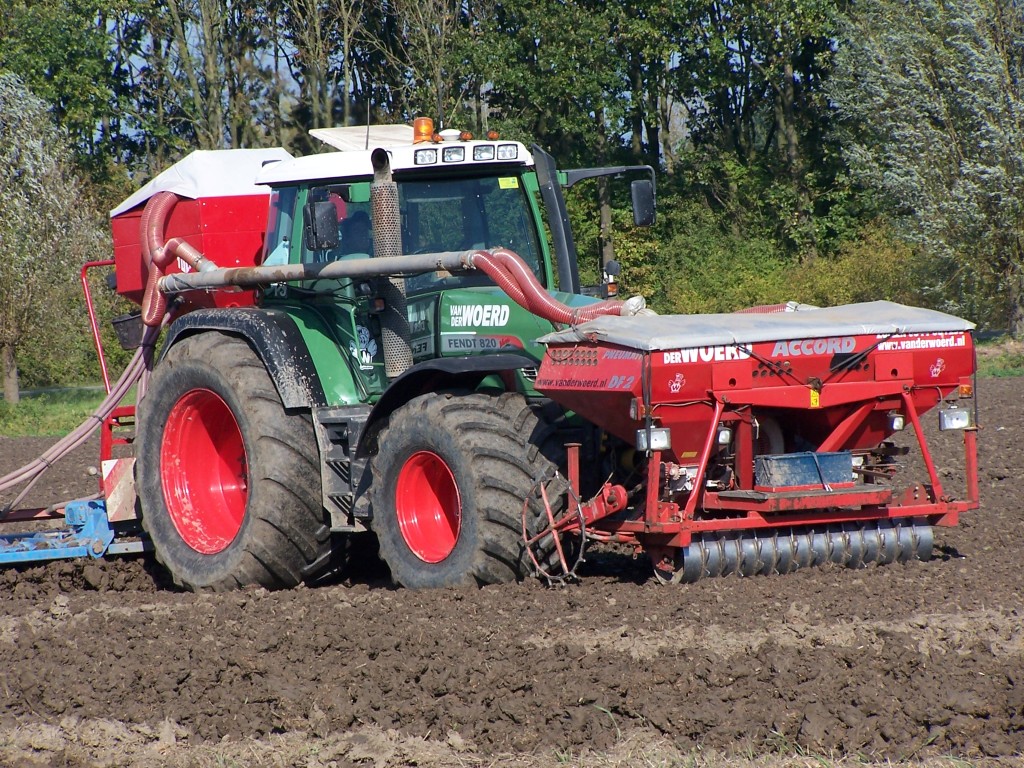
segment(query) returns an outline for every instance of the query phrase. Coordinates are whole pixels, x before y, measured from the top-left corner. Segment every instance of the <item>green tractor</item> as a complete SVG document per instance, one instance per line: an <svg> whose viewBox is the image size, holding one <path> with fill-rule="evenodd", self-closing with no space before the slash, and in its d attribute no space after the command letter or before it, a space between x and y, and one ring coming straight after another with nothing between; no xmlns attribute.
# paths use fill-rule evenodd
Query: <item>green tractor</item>
<svg viewBox="0 0 1024 768"><path fill-rule="evenodd" d="M195 153L113 211L118 291L142 304L146 325L167 327L162 348L138 405L135 445L135 482L142 524L158 557L180 585L193 590L293 586L343 562L375 539L396 583L415 588L498 583L523 577L532 560L566 556L555 534L527 549L523 540L543 525L552 507L541 499L565 496L565 444L578 442L596 477L596 429L541 395L533 387L544 348L535 341L600 300L601 288L582 289L562 189L585 178L631 173L635 223L648 226L654 219L654 173L648 165L557 172L550 155L517 142L433 134L432 126L320 130L320 138L345 150L292 159L278 150ZM513 250L540 290L528 300L558 306L560 314L531 311L484 271L465 268L467 254Z"/></svg>

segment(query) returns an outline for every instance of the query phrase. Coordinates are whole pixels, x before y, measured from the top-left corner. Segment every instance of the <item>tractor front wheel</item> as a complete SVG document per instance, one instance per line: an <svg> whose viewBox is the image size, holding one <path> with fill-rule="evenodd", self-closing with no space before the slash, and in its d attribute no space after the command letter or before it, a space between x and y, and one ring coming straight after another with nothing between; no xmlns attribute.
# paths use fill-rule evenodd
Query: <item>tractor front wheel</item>
<svg viewBox="0 0 1024 768"><path fill-rule="evenodd" d="M554 466L537 446L544 433L536 415L521 395L507 394L496 397L475 393L422 395L394 412L378 439L378 448L372 462L372 524L379 541L380 553L396 582L413 589L508 582L524 575L528 562L522 537L522 508L538 478L552 478Z"/></svg>
<svg viewBox="0 0 1024 768"><path fill-rule="evenodd" d="M155 369L148 392L140 405L137 450L138 491L142 507L142 524L152 539L157 559L169 569L176 583L187 588L222 590L258 584L270 588L293 586L327 560L330 536L324 521L316 441L309 414L287 413L264 365L244 340L217 332L206 332L184 339L170 349Z"/></svg>

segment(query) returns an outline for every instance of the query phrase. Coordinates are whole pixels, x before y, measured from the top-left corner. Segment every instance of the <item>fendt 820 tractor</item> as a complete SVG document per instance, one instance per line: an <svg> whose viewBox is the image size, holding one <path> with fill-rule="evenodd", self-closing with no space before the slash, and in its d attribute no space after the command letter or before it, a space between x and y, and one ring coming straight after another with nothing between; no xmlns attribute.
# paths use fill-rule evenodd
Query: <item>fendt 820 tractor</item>
<svg viewBox="0 0 1024 768"><path fill-rule="evenodd" d="M827 563L855 566L930 557L933 525L955 525L960 513L978 507L972 324L950 315L881 301L826 309L791 304L716 315L655 315L637 298L621 301L582 287L562 189L581 180L608 175L630 176L634 222L645 226L655 219L654 172L647 166L557 171L547 153L513 141L434 133L428 122L414 128L332 129L316 133L342 150L293 159L281 150L198 151L161 175L112 213L117 291L142 305L140 351L104 411L102 498L67 506L67 514L112 530L90 553L105 552L120 529L139 519L142 540L185 588L283 587L316 577L372 532L395 581L416 588L503 582L534 572L554 581L573 576L589 542L615 542L649 554L658 580L690 582L708 575L781 573ZM961 499L944 487L920 419L935 408L941 429L963 432L965 481ZM138 410L115 402L137 375Z"/></svg>

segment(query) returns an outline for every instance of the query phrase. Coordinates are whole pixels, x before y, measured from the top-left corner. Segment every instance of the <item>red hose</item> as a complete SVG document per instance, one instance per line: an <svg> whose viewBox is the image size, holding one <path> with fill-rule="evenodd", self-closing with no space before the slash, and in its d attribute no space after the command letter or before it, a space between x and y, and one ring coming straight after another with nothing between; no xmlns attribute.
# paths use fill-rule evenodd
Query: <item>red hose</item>
<svg viewBox="0 0 1024 768"><path fill-rule="evenodd" d="M142 323L149 328L159 326L166 311L167 297L159 291L158 284L174 255L165 248L163 242L163 235L169 215L177 202L177 196L169 192L160 192L152 197L146 204L140 224L140 237L144 259L148 271L142 305Z"/></svg>
<svg viewBox="0 0 1024 768"><path fill-rule="evenodd" d="M167 297L159 291L159 281L175 258L181 258L197 271L205 260L201 252L181 238L174 238L164 243L167 222L178 200L177 195L169 192L160 192L152 197L146 204L140 224L140 231L144 263L148 270L142 306L142 322L149 327L159 326L166 311Z"/></svg>
<svg viewBox="0 0 1024 768"><path fill-rule="evenodd" d="M168 241L164 246L164 251L170 254L170 258L180 258L188 264L192 269L201 270L200 264L206 260L204 255L197 249L182 238L176 237Z"/></svg>
<svg viewBox="0 0 1024 768"><path fill-rule="evenodd" d="M571 308L550 296L533 273L516 253L500 247L492 252L478 251L472 255L472 265L482 270L518 304L534 314L555 323L574 325L604 315L618 315L622 313L624 302L609 300L578 308Z"/></svg>
<svg viewBox="0 0 1024 768"><path fill-rule="evenodd" d="M547 293L534 274L517 254L505 248L498 248L493 252L511 274L518 279L520 286L529 290L526 298L534 297L531 303L537 313L543 315L544 308L549 308L559 313L569 311L573 320L561 321L572 323L582 322L604 315L618 315L622 313L623 301L607 300L577 308L570 308L554 299Z"/></svg>
<svg viewBox="0 0 1024 768"><path fill-rule="evenodd" d="M486 274L511 298L518 304L528 310L532 310L525 294L514 277L496 260L486 251L478 251L472 254L472 263L474 267L478 268Z"/></svg>

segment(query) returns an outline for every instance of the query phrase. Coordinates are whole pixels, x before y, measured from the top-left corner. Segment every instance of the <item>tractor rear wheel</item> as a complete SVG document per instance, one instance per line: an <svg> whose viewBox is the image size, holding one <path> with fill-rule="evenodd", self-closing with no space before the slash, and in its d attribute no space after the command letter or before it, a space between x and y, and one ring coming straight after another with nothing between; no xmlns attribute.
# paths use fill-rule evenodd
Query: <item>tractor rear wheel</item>
<svg viewBox="0 0 1024 768"><path fill-rule="evenodd" d="M156 368L138 413L137 472L143 526L152 539L157 559L170 571L176 583L188 589L224 590L252 585L274 588L294 586L327 560L331 533L324 521L316 440L309 414L287 413L264 365L244 340L217 332L206 332L184 339L169 350Z"/></svg>
<svg viewBox="0 0 1024 768"><path fill-rule="evenodd" d="M554 465L539 447L548 436L523 396L508 393L496 397L475 393L422 395L394 412L379 436L377 452L372 461L372 526L379 540L380 552L395 581L409 588L430 588L507 582L524 576L529 562L522 538L522 508L537 479L554 476Z"/></svg>

